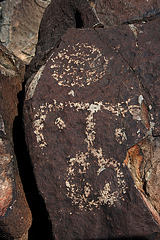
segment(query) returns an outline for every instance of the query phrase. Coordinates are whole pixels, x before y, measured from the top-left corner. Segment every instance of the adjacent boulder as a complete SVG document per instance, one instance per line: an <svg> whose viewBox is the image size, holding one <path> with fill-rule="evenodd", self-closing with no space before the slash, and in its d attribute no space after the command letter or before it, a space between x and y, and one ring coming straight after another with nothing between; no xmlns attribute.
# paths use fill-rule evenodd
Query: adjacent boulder
<svg viewBox="0 0 160 240"><path fill-rule="evenodd" d="M133 23L139 21L143 21L150 20L154 18L160 14L160 2L157 0L152 0L148 1L148 0L144 1L140 0L128 0L130 1L122 0L111 0L113 1L105 0L89 0L90 4L96 12L100 20L101 21L102 21L105 26L112 25L117 25L129 23Z"/></svg>
<svg viewBox="0 0 160 240"><path fill-rule="evenodd" d="M152 137L147 137L128 150L127 156L125 162L130 170L132 174L135 183L137 187L141 192L143 197L151 210L153 214L157 219L157 221L159 221L160 207L160 173L160 141L159 137L154 138ZM152 202L152 207L151 205Z"/></svg>
<svg viewBox="0 0 160 240"><path fill-rule="evenodd" d="M28 230L31 225L31 213L26 200L21 181L19 175L16 159L14 152L13 143L13 134L12 136L13 128L13 123L15 118L18 114L17 109L18 100L17 97L17 93L21 90L24 73L25 68L23 63L12 54L4 47L0 44L0 110L1 108L0 115L0 239L20 239L27 240Z"/></svg>
<svg viewBox="0 0 160 240"><path fill-rule="evenodd" d="M64 34L67 29L72 27L81 28L96 27L111 26L132 23L149 21L159 16L160 12L160 5L159 1L155 0L148 1L142 2L141 0L133 1L123 1L125 0L120 1L114 0L115 1L93 0L85 0L77 1L69 0L65 1L61 0L57 1L53 0L44 13L40 26L39 37L36 49L36 55L30 63L25 75L27 79L33 74L44 64L48 57L60 43L61 36Z"/></svg>
<svg viewBox="0 0 160 240"><path fill-rule="evenodd" d="M41 22L39 31L38 42L36 48L36 52L35 56L32 60L28 67L25 76L27 80L32 74L38 71L39 68L44 64L48 57L60 43L61 38L68 28L91 28L99 22L98 18L90 5L88 1L84 0L74 1L76 0L69 0L65 1L61 0L57 1L53 0L45 11Z"/></svg>
<svg viewBox="0 0 160 240"><path fill-rule="evenodd" d="M10 50L14 52L14 54L27 63L30 62L35 53L35 48L38 38L38 34L39 26L43 13L45 9L52 0L14 0L16 1L8 0L4 0L6 1L1 1L0 6L0 42L4 45Z"/></svg>
<svg viewBox="0 0 160 240"><path fill-rule="evenodd" d="M103 29L69 29L62 38L59 46L35 75L31 77L28 81L24 106L24 120L26 140L33 165L39 191L43 197L52 222L53 236L57 239L113 239L126 237L131 238L137 237L141 239L157 239L160 233L159 216L155 208L153 212L150 206L145 200L135 184L128 169L124 163L129 164L126 159L127 151L147 137L152 136L157 126L157 118L159 95L156 90L153 94L153 86L158 83L158 54L160 47L155 37L150 41L150 30L159 28L159 19L149 23L137 25L122 26ZM142 46L149 44L150 58L145 57L147 49ZM151 87L147 88L146 77L150 77L149 83ZM149 65L148 71L144 71ZM51 34L51 29L47 32ZM145 79L142 77L146 74Z"/></svg>

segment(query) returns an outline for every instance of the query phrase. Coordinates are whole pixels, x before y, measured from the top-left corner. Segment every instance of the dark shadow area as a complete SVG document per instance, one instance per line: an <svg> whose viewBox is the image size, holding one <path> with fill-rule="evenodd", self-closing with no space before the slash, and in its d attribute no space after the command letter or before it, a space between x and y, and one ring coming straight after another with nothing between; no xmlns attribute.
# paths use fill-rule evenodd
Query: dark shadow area
<svg viewBox="0 0 160 240"><path fill-rule="evenodd" d="M92 239L84 238L83 240L154 240L154 238L146 237L122 237L118 238L98 238L94 239L96 238ZM82 239L74 239L76 240L80 240Z"/></svg>
<svg viewBox="0 0 160 240"><path fill-rule="evenodd" d="M143 237L123 237L119 238L110 238L107 240L149 240L149 238Z"/></svg>
<svg viewBox="0 0 160 240"><path fill-rule="evenodd" d="M148 197L150 197L149 193L147 191L147 182L144 178L143 183L143 189L145 193Z"/></svg>
<svg viewBox="0 0 160 240"><path fill-rule="evenodd" d="M76 23L76 28L83 28L84 27L84 23L81 17L81 13L76 9L75 17Z"/></svg>
<svg viewBox="0 0 160 240"><path fill-rule="evenodd" d="M30 158L25 141L25 136L22 117L23 106L24 96L24 85L22 91L18 93L18 101L19 99L18 111L19 113L17 117L15 118L13 126L13 134L14 148L17 160L20 175L23 186L27 201L29 205L32 215L33 220L32 225L29 231L29 240L53 240L52 232L52 228L48 213L43 199L41 195L40 195L37 187L35 178L33 173L33 169Z"/></svg>
<svg viewBox="0 0 160 240"><path fill-rule="evenodd" d="M12 236L10 234L6 234L4 231L0 230L0 240L13 240Z"/></svg>

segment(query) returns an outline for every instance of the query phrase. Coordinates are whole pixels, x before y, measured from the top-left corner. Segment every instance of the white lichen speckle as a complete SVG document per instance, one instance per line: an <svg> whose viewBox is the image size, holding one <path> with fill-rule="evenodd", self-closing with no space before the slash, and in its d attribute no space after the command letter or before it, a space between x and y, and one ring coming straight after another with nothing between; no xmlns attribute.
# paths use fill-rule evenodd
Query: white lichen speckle
<svg viewBox="0 0 160 240"><path fill-rule="evenodd" d="M144 100L143 95L140 95L138 99L139 105L141 105L143 101Z"/></svg>

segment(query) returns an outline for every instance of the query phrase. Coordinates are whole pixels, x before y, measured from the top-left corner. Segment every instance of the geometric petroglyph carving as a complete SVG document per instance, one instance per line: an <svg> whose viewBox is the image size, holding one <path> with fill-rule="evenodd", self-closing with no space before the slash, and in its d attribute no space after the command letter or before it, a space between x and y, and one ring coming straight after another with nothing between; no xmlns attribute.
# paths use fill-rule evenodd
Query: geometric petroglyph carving
<svg viewBox="0 0 160 240"><path fill-rule="evenodd" d="M74 101L58 102L53 98L53 102L41 104L34 117L33 127L37 142L42 151L47 145L43 130L45 127L45 121L48 114L55 112L55 117L57 112L63 112L67 106L73 111L85 111L84 115L86 124L84 144L87 146L87 152L77 151L76 156L68 156L68 164L65 181L65 185L67 190L67 197L71 199L73 204L77 205L82 210L90 210L94 207L98 207L103 204L107 204L109 206L114 206L117 201L121 199L123 202L127 187L124 177L122 165L112 158L108 159L107 156L104 156L102 148L96 149L94 145L96 136L96 123L94 118L94 114L106 111L111 112L116 118L121 117L125 118L126 114L130 113L133 119L137 121L141 120L141 110L140 105L131 104L131 99L114 105L108 102L101 101L97 102L95 101L91 103L85 102L72 102ZM76 98L73 86L83 87L99 81L106 73L107 66L111 58L108 60L103 56L98 48L93 45L89 45L86 43L78 43L61 50L55 57L51 57L52 62L51 69L53 69L52 76L56 81L59 86L70 88L68 94ZM114 133L116 141L120 144L127 139L125 128L117 128ZM67 123L59 116L54 119L53 123L57 126L60 132L66 128L67 128ZM89 177L91 169L94 169L95 184L91 182ZM112 178L107 179L108 171L112 172L108 175ZM93 158L95 159L94 163L88 160ZM99 179L104 180L103 183L97 179Z"/></svg>
<svg viewBox="0 0 160 240"><path fill-rule="evenodd" d="M74 87L72 86L77 85L80 87L84 87L85 85L89 85L93 82L97 82L99 80L105 75L107 66L110 59L109 60L104 57L101 53L99 49L93 45L90 45L86 43L77 43L73 45L68 45L67 49L60 50L56 57L50 59L53 61L53 65L50 66L53 70L53 75L52 73L53 78L57 81L58 85L68 87Z"/></svg>
<svg viewBox="0 0 160 240"><path fill-rule="evenodd" d="M118 162L113 159L105 159L102 153L102 149L91 148L88 152L85 153L81 152L76 154L75 158L69 158L69 165L67 171L67 177L65 183L68 191L67 196L71 199L73 204L78 205L79 209L84 210L91 210L95 207L98 208L101 204L106 204L110 207L111 206L115 206L115 202L119 200L124 200L123 196L126 192L127 188L123 173L122 168ZM92 165L92 162L87 161L88 157L97 157L97 161L98 162L94 163L94 168L98 169L96 173L94 173L95 182L91 181L89 176L90 170L90 165ZM99 184L98 180L101 174L106 174L106 179L104 179L103 183ZM107 176L108 170L112 170L112 178L110 175L110 179L107 179Z"/></svg>
<svg viewBox="0 0 160 240"><path fill-rule="evenodd" d="M47 144L45 138L43 134L43 131L45 120L47 116L50 112L55 112L56 110L61 111L63 111L65 107L69 106L72 110L73 108L77 111L82 110L87 110L89 113L87 117L86 118L86 129L85 134L87 135L87 139L85 141L89 145L87 146L92 145L95 138L95 132L94 128L95 124L93 116L96 112L100 111L108 111L118 117L119 116L126 118L125 117L128 111L131 114L133 119L138 121L141 120L140 115L140 110L141 110L139 105L135 105L129 104L131 100L129 98L127 101L119 103L115 105L112 104L107 102L103 104L101 100L101 102L86 103L80 102L70 102L70 101L62 103L58 103L54 98L52 103L48 103L42 104L37 112L34 116L33 128L35 129L34 132L36 136L37 142L38 143L40 148L43 149ZM117 141L118 141L119 134L121 137L120 145L122 143L121 141L123 141L127 140L127 137L125 133L125 129L123 127L123 130L117 129L115 131L115 137ZM59 119L55 119L55 124L60 128L65 128L67 123L64 123L62 119L58 118Z"/></svg>
<svg viewBox="0 0 160 240"><path fill-rule="evenodd" d="M45 121L48 114L53 112L60 111L64 111L65 107L69 106L71 110L80 111L87 110L88 113L87 116L85 114L86 122L86 126L84 144L88 145L87 146L87 150L85 153L81 152L77 152L76 156L72 158L68 157L68 161L67 176L65 182L66 187L68 192L67 195L72 201L72 203L76 204L82 210L90 210L94 207L98 207L102 204L106 204L109 206L114 206L116 201L121 199L123 202L123 196L126 192L126 188L127 188L122 169L123 167L122 165L113 159L107 159L107 157L103 156L103 149L101 148L97 149L94 147L94 143L96 135L95 127L96 123L94 119L94 115L98 112L104 111L108 111L115 115L116 117L120 116L125 117L128 111L132 115L133 119L140 120L140 105L130 105L130 98L128 101L119 103L115 105L109 103L95 102L91 103L75 102L70 102L58 103L54 98L53 103L42 104L37 112L34 116L34 132L36 136L37 142L42 150L48 145L43 134L43 130L45 126ZM97 191L95 186L88 180L87 180L90 169L90 163L86 160L90 157L93 157L97 160L93 169L97 169L95 175L96 180L101 174L105 174L109 169L113 169L112 170L114 181L115 186L112 186L112 179L105 181L101 187ZM128 138L125 133L125 129L116 129L115 134L115 138L118 142L119 135L121 137L121 141L118 143L120 144ZM54 124L61 130L67 127L67 123L61 118L59 117L55 119ZM79 185L76 180L76 185L74 179L79 179Z"/></svg>

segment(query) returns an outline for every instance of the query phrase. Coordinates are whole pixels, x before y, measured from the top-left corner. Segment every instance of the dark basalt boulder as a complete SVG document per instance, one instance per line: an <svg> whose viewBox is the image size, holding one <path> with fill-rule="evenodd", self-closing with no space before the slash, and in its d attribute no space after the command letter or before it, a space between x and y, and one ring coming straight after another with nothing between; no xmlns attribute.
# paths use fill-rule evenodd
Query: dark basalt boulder
<svg viewBox="0 0 160 240"><path fill-rule="evenodd" d="M126 1L124 0L120 1L114 0L110 1L98 0L82 0L78 1L68 0L67 1L59 0L57 1L53 0L45 11L40 25L38 41L36 49L36 53L28 67L25 75L27 79L33 74L44 64L48 57L60 43L61 36L64 34L67 29L72 27L77 28L99 27L108 26L114 26L116 25L146 22L156 18L160 15L160 5L159 1L155 0L147 1L135 0Z"/></svg>
<svg viewBox="0 0 160 240"><path fill-rule="evenodd" d="M71 0L59 0L57 1L52 1L50 5L46 9L43 16L40 26L39 31L38 42L36 48L36 52L35 56L32 60L28 67L25 76L27 80L32 74L38 71L39 68L44 64L48 57L60 43L61 38L68 28L91 28L99 22L95 13L87 0L77 0L79 1Z"/></svg>
<svg viewBox="0 0 160 240"><path fill-rule="evenodd" d="M30 228L32 219L30 210L24 193L22 184L20 179L19 172L16 159L14 152L13 141L13 123L15 118L18 114L17 109L18 100L17 97L17 93L21 90L22 86L22 82L24 77L24 72L25 68L23 63L11 53L4 47L0 44L0 239L19 239L26 240L27 238L29 228Z"/></svg>
<svg viewBox="0 0 160 240"><path fill-rule="evenodd" d="M111 26L116 25L132 23L150 20L155 18L156 16L160 15L160 2L157 0L152 0L148 1L148 0L144 1L140 0L128 0L130 1L122 0L111 0L113 1L105 0L89 0L90 3L93 8L96 12L101 22L106 26L113 25Z"/></svg>
<svg viewBox="0 0 160 240"><path fill-rule="evenodd" d="M33 165L38 188L45 201L52 224L53 236L57 239L117 239L121 238L158 239L160 232L159 217L146 202L144 196L136 186L126 165L129 161L131 154L127 155L127 150L148 137L153 137L158 128L157 117L159 110L159 94L153 90L158 81L158 56L160 45L156 35L159 31L159 19L145 24L113 27L102 29L69 29L62 38L59 46L35 75L29 79L26 88L26 95L24 105L24 120L26 140ZM151 27L155 36L151 39ZM150 80L147 86L147 76ZM149 44L148 50L144 47Z"/></svg>

